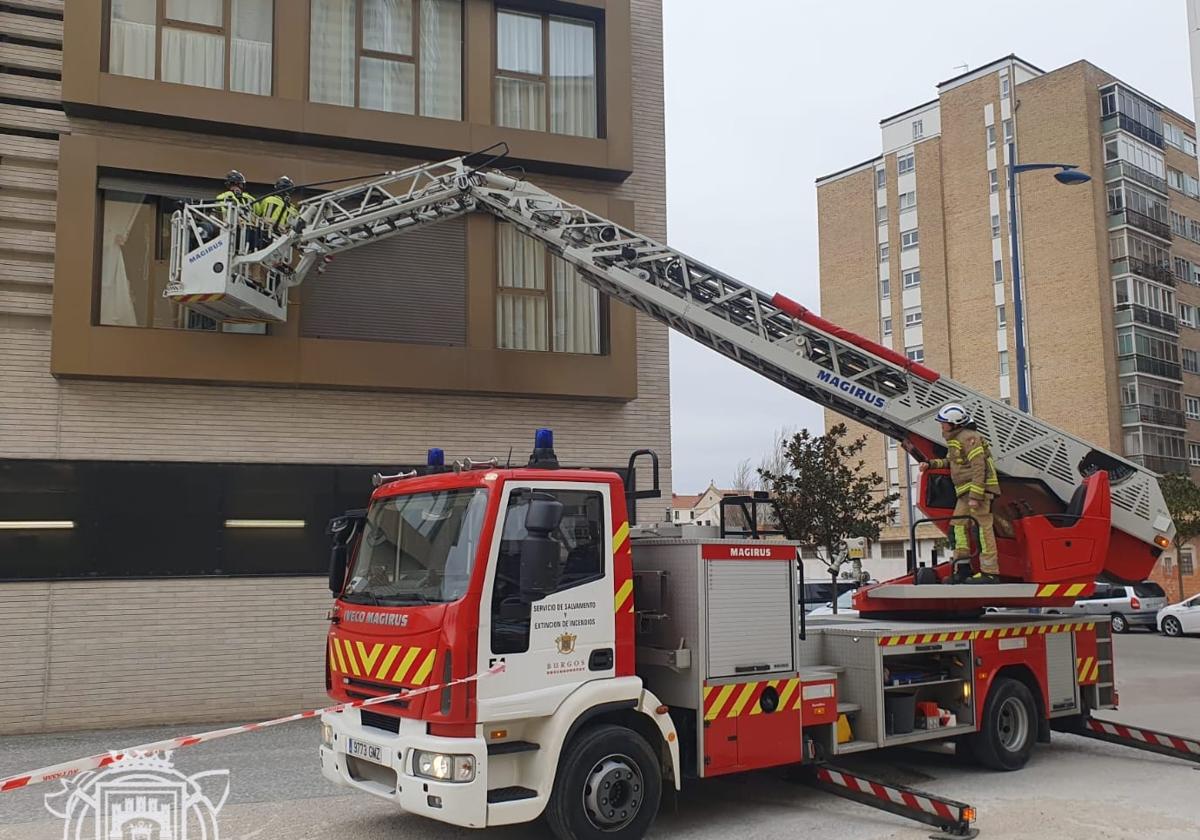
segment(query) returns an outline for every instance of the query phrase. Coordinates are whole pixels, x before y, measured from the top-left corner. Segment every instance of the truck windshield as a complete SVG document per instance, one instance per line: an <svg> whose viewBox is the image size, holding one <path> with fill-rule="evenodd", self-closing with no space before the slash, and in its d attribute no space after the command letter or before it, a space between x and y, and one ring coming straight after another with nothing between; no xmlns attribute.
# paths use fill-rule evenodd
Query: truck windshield
<svg viewBox="0 0 1200 840"><path fill-rule="evenodd" d="M343 595L345 601L383 606L391 606L453 602L465 593L475 560L487 504L487 491L481 487L398 496L373 502L370 507L349 583Z"/></svg>

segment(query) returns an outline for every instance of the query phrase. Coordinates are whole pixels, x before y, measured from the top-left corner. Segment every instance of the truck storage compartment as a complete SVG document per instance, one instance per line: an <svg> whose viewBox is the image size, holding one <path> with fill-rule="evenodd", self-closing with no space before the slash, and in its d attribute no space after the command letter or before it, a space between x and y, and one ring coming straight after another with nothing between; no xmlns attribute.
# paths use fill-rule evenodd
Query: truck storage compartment
<svg viewBox="0 0 1200 840"><path fill-rule="evenodd" d="M708 678L737 677L753 674L791 671L795 670L793 624L795 608L790 562L768 559L713 559L706 563L707 641Z"/></svg>

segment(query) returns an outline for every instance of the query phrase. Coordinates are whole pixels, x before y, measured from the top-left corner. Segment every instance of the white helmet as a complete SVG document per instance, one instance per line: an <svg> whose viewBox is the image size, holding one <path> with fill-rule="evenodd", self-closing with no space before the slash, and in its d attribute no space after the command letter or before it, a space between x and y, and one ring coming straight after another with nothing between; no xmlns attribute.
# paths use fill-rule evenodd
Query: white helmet
<svg viewBox="0 0 1200 840"><path fill-rule="evenodd" d="M954 403L949 403L942 407L936 415L936 419L940 422L949 424L956 427L965 425L971 422L971 417L967 410L960 404Z"/></svg>

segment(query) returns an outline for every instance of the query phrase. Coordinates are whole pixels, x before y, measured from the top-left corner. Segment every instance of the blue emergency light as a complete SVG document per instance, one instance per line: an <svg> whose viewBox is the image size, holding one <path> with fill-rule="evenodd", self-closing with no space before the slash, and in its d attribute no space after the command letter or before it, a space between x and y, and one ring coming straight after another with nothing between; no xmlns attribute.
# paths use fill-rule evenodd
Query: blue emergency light
<svg viewBox="0 0 1200 840"><path fill-rule="evenodd" d="M553 431L548 428L539 428L535 434L535 449L553 449Z"/></svg>
<svg viewBox="0 0 1200 840"><path fill-rule="evenodd" d="M445 461L443 448L430 448L427 452L427 466L434 467L439 467L444 466Z"/></svg>

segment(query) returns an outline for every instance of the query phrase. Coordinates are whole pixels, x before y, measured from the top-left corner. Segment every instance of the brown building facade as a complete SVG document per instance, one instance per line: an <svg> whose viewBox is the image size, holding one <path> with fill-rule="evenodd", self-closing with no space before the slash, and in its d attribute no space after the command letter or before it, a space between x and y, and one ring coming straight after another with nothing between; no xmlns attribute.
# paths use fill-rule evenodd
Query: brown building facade
<svg viewBox="0 0 1200 840"><path fill-rule="evenodd" d="M217 324L164 298L171 214L181 201L213 197L230 168L244 172L253 194L286 173L299 185L356 179L505 142L531 179L611 218L666 238L660 0L410 0L12 0L0 10L0 486L0 601L14 621L0 652L14 667L6 684L11 707L0 732L225 719L273 713L322 699L327 517L366 502L372 472L423 463L427 448L443 447L449 458L526 457L536 427L552 427L564 462L621 468L634 448L657 449L669 489L669 404L666 329L598 296L540 248L481 215L349 251L296 291L286 324ZM646 501L643 518L663 518L665 502ZM247 693L248 681L275 688Z"/></svg>
<svg viewBox="0 0 1200 840"><path fill-rule="evenodd" d="M1091 176L1088 183L1064 186L1046 170L1021 173L1016 195L1026 338L1029 408L1045 420L1160 472L1200 472L1200 214L1194 123L1085 61L1046 72L1013 55L937 85L937 99L882 120L882 155L818 181L822 315L1006 402L1019 405L1008 191L1008 160L1073 164ZM904 540L909 519L909 486L916 487L917 469L891 444L875 437L876 466L901 499L884 541ZM1190 551L1166 553L1154 575L1174 599L1200 588Z"/></svg>

